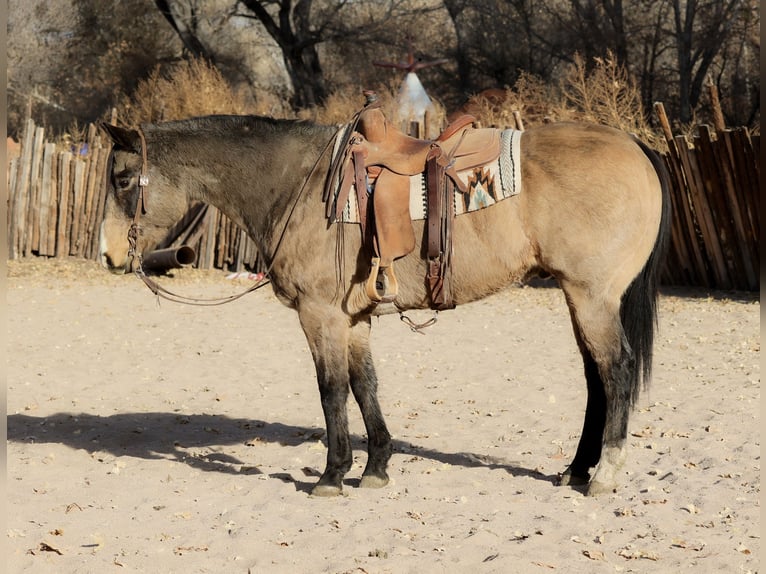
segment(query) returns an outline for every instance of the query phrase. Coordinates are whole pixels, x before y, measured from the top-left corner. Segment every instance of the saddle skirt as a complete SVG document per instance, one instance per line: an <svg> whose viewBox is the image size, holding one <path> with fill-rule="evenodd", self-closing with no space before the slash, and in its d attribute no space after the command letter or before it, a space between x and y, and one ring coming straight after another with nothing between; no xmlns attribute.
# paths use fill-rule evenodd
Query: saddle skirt
<svg viewBox="0 0 766 574"><path fill-rule="evenodd" d="M521 193L520 141L522 131L507 129L500 130L500 154L498 158L485 165L457 171L457 174L466 186L467 192L462 192L456 188L454 194L454 214L458 215L489 207L504 199L512 197ZM427 218L427 192L424 173L409 176L410 195L409 200L409 212L412 220L422 220ZM343 210L335 211L341 215L335 220L342 223L361 223L355 183L353 184ZM343 153L344 130L340 130L335 142L333 153L333 162L337 155ZM368 173L366 182L368 195L373 195L377 181L375 176ZM340 180L332 191L335 199L340 189Z"/></svg>

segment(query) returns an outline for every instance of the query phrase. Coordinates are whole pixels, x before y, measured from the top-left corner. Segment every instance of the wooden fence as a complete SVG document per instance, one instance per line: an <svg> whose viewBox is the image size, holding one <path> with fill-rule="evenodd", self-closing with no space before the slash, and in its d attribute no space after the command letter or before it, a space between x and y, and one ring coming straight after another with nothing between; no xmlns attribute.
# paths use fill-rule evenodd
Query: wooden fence
<svg viewBox="0 0 766 574"><path fill-rule="evenodd" d="M698 126L697 133L690 141L683 136L673 136L663 106L657 103L656 108L669 149L664 158L671 174L673 214L671 245L663 276L664 284L701 286L720 289L758 290L760 278L759 265L760 135L751 135L746 128L726 129L720 124L714 131L707 125Z"/></svg>
<svg viewBox="0 0 766 574"><path fill-rule="evenodd" d="M32 256L98 258L99 228L103 217L106 187L106 169L110 145L94 125L89 127L85 141L65 151L54 143L44 141L44 129L28 119L17 157L9 157L8 174L9 205L8 210L8 245L10 259ZM247 234L212 206L198 204L170 232L161 247L187 245L195 249L196 259L194 265L202 269L217 268L239 271L258 268L257 248Z"/></svg>
<svg viewBox="0 0 766 574"><path fill-rule="evenodd" d="M760 136L751 134L744 128L711 130L708 126L700 126L692 140L672 135L662 108L658 106L657 112L662 122L669 149L664 158L671 174L673 213L670 251L661 281L667 285L699 286L715 289L759 290L759 242ZM89 127L85 143L73 149L61 150L53 143L45 142L43 129L28 120L18 156L10 158L8 169L9 196L8 219L9 258L33 256L97 258L100 224L104 208L108 145L94 125ZM233 271L260 270L257 249L246 233L213 207L200 204L192 209L174 228L160 247L191 246L195 251L197 268L217 268Z"/></svg>

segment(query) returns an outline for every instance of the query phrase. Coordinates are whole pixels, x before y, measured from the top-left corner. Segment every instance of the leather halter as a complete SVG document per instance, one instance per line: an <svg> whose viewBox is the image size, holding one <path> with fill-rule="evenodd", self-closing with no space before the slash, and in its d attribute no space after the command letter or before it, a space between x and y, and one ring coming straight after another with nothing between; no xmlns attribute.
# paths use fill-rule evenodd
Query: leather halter
<svg viewBox="0 0 766 574"><path fill-rule="evenodd" d="M148 171L147 148L146 142L143 130L139 126L137 131L140 139L141 153L142 160L139 177L138 184L139 193L132 223L129 229L128 234L129 248L128 255L131 259L136 258L138 262L138 269L141 269L142 259L142 255L137 249L137 241L140 230L139 221L141 215L146 213L146 189L149 182Z"/></svg>

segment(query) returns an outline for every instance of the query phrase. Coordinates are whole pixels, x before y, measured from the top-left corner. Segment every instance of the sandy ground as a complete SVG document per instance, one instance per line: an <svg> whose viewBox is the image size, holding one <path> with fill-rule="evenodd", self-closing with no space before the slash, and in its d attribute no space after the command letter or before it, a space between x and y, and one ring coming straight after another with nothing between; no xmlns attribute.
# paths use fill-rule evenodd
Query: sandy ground
<svg viewBox="0 0 766 574"><path fill-rule="evenodd" d="M514 288L493 298L439 315L438 323L423 335L413 333L394 315L375 320L372 342L380 379L380 397L397 450L390 463L391 485L378 491L357 488L366 457L364 430L356 407L350 409L356 461L339 499L316 499L307 494L325 463L324 428L311 360L294 312L280 305L267 288L223 307L197 308L157 300L135 277L112 277L89 262L9 261L7 549L9 573L431 573L640 572L755 573L760 567L760 304L756 294L664 292L653 383L631 420L629 457L618 493L597 498L552 483L574 453L584 410L584 381L561 292L550 288ZM162 281L169 288L199 297L236 293L245 283L225 279L223 273L186 270Z"/></svg>

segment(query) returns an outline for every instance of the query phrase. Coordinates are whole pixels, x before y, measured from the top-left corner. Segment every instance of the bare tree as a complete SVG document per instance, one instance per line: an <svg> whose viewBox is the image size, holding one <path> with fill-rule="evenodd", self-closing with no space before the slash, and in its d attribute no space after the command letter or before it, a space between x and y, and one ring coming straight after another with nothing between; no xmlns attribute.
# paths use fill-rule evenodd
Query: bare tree
<svg viewBox="0 0 766 574"><path fill-rule="evenodd" d="M443 9L437 0L281 0L154 0L155 5L182 41L188 54L214 62L232 79L238 74L247 78L253 90L263 92L266 78L273 85L273 91L285 96L279 89L285 75L293 110L323 104L331 90L325 65L363 72L360 59L368 57L370 48L398 43L404 46L405 19L418 17ZM428 37L431 30L440 28L437 22L421 22L418 35ZM279 71L273 60L275 51L281 56ZM331 74L336 80L344 75L333 69ZM267 66L274 73L264 79ZM254 78L253 67L260 68ZM264 60L272 61L264 67ZM250 34L249 40L243 30Z"/></svg>
<svg viewBox="0 0 766 574"><path fill-rule="evenodd" d="M183 57L200 57L215 64L232 86L246 94L256 114L283 115L324 103L329 94L398 81L402 73L373 67L373 60L393 61L406 55L410 39L418 56L428 60L450 58L448 65L424 70L422 79L431 96L450 106L481 90L514 85L522 77L536 76L555 87L579 52L587 66L610 51L638 81L647 112L655 100L663 100L671 114L685 123L705 110L705 80L711 77L718 87L725 117L733 122L756 122L760 112L760 9L756 0L488 0L128 0L107 3L95 0L9 0L8 37L8 100L9 130L14 131L29 110L42 121L60 128L73 121L87 122L99 118L120 94L127 94L160 63L171 64Z"/></svg>
<svg viewBox="0 0 766 574"><path fill-rule="evenodd" d="M325 40L325 28L328 22L316 24L312 21L312 0L239 0L238 4L243 6L250 12L246 13L239 12L238 16L258 19L281 49L287 71L294 89L294 106L300 108L310 107L323 103L328 93L317 49L317 45ZM339 1L337 11L341 10L345 3ZM272 15L269 9L276 8L276 14Z"/></svg>
<svg viewBox="0 0 766 574"><path fill-rule="evenodd" d="M486 88L513 85L523 72L543 77L550 77L560 60L566 42L561 34L552 34L554 15L541 0L443 0L454 27L457 40L453 58L457 61L458 81L463 98Z"/></svg>
<svg viewBox="0 0 766 574"><path fill-rule="evenodd" d="M189 14L183 14L179 9L179 5L165 0L155 0L156 6L180 38L186 51L194 57L199 59L203 59L211 63L215 63L215 56L205 45L200 38L198 27L199 23L199 10L195 2L189 3L186 7Z"/></svg>
<svg viewBox="0 0 766 574"><path fill-rule="evenodd" d="M620 65L624 66L628 65L628 45L624 11L622 0L571 0L571 22L585 49L583 55L587 61L602 56L606 50L611 51Z"/></svg>
<svg viewBox="0 0 766 574"><path fill-rule="evenodd" d="M174 59L180 55L178 41L165 27L158 13L151 8L151 0L126 0L110 4L108 10L101 0L12 0L9 4L8 33L8 132L15 135L27 114L57 131L66 130L74 124L98 120L114 102L116 94L130 91L157 63ZM130 26L123 25L130 20Z"/></svg>
<svg viewBox="0 0 766 574"><path fill-rule="evenodd" d="M320 46L324 55L342 46L345 57L341 57L339 64L353 67L350 56L365 57L365 50L358 50L358 46L384 45L396 42L402 51L412 31L411 23L419 21L424 24L423 17L442 9L438 3L413 0L333 1L319 0L237 0L237 5L247 11L237 11L237 16L258 20L281 49L285 66L294 90L293 107L306 108L322 104L330 92L320 52ZM432 29L438 29L438 23L431 21L425 30L422 25L417 31L417 37L428 38Z"/></svg>
<svg viewBox="0 0 766 574"><path fill-rule="evenodd" d="M760 108L760 76L759 72L760 52L760 8L758 0L747 0L741 8L741 16L737 21L731 35L731 41L725 46L721 56L721 62L715 74L711 74L724 103L724 112L729 125L752 125L757 121Z"/></svg>
<svg viewBox="0 0 766 574"><path fill-rule="evenodd" d="M737 16L737 9L743 0L671 0L674 15L673 28L676 44L677 62L679 78L679 113L681 122L689 122L692 118L692 111L699 101L702 93L704 82L712 64L725 42Z"/></svg>

